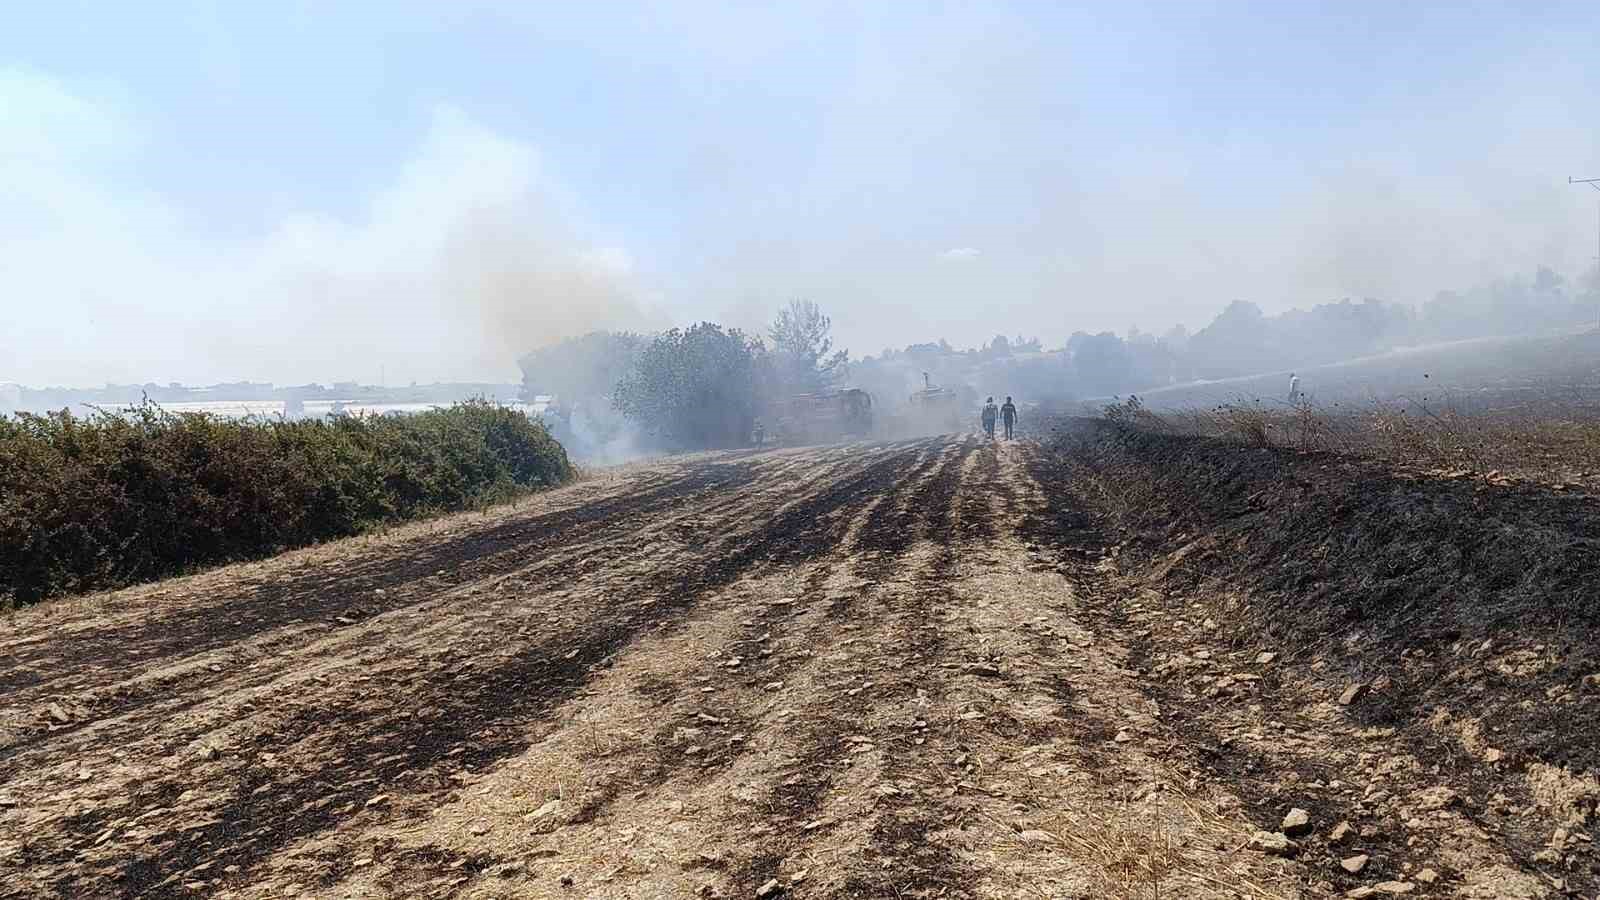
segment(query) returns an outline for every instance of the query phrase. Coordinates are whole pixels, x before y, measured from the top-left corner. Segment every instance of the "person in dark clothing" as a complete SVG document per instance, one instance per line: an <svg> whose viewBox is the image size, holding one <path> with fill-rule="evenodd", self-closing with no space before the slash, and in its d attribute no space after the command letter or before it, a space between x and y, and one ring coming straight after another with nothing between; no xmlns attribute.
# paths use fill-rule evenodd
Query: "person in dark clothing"
<svg viewBox="0 0 1600 900"><path fill-rule="evenodd" d="M992 396L987 399L982 411L981 418L983 428L987 436L992 440L995 435L995 428L998 411Z"/></svg>
<svg viewBox="0 0 1600 900"><path fill-rule="evenodd" d="M1017 409L1011 397L1007 396L1006 401L1000 409L1000 414L1003 421L1005 438L1009 440L1013 439L1013 432L1014 426L1017 416Z"/></svg>

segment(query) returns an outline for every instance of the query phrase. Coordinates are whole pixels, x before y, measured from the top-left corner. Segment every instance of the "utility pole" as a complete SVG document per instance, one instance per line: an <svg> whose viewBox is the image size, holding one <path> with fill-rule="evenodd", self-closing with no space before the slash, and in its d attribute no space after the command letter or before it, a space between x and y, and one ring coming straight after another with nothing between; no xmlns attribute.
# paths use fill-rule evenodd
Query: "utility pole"
<svg viewBox="0 0 1600 900"><path fill-rule="evenodd" d="M1600 178L1590 179L1575 179L1570 176L1568 180L1569 184L1587 184L1597 191L1600 191ZM1600 253L1597 253L1596 260L1596 284L1597 292L1600 292ZM1597 232L1597 251L1600 251L1600 232ZM1600 204L1597 204L1597 210L1600 210Z"/></svg>

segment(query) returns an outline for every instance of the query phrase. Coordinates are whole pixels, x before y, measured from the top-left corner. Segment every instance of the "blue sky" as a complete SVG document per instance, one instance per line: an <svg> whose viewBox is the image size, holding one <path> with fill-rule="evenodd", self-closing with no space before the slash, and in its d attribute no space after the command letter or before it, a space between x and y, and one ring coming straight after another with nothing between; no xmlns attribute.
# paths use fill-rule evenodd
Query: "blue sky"
<svg viewBox="0 0 1600 900"><path fill-rule="evenodd" d="M652 327L706 317L757 328L785 298L810 297L832 312L840 341L860 353L941 337L966 345L1003 331L1062 341L1071 331L1200 325L1232 298L1274 310L1352 295L1407 300L1546 263L1578 276L1594 256L1595 200L1565 185L1567 174L1599 177L1600 17L1588 3L801 4L732 10L710 3L463 3L39 4L12 14L0 38L0 194L0 291L11 326L0 340L0 382L90 384L108 380L355 379L515 378L515 352L590 327Z"/></svg>

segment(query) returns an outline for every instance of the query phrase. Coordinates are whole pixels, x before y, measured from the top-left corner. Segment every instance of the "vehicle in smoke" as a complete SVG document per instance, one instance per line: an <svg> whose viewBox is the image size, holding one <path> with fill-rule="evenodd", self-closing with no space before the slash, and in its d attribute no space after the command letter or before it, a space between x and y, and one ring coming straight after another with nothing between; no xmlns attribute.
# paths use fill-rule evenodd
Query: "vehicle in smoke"
<svg viewBox="0 0 1600 900"><path fill-rule="evenodd" d="M960 431L966 423L966 410L971 404L963 400L962 392L949 388L933 385L930 374L923 372L924 388L910 395L907 424L914 433L930 433Z"/></svg>
<svg viewBox="0 0 1600 900"><path fill-rule="evenodd" d="M873 430L873 398L862 389L851 388L801 394L779 401L776 405L774 440L787 444L812 444L868 435Z"/></svg>

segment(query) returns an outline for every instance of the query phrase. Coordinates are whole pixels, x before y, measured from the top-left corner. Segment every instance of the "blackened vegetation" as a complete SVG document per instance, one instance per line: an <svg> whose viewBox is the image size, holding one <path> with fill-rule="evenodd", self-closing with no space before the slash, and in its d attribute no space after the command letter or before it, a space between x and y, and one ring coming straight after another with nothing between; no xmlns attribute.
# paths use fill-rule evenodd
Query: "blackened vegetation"
<svg viewBox="0 0 1600 900"><path fill-rule="evenodd" d="M1371 688L1347 709L1355 725L1394 728L1395 749L1424 761L1467 797L1462 814L1505 836L1505 848L1526 870L1544 869L1531 858L1549 836L1545 823L1503 820L1485 808L1494 793L1528 800L1520 769L1533 760L1592 774L1600 769L1600 686L1584 679L1600 671L1600 606L1593 591L1600 582L1600 504L1595 497L1536 486L1418 475L1349 456L1260 448L1079 422L1059 440L1054 473L1040 472L1041 482L1076 498L1060 505L1097 508L1121 542L1123 571L1146 569L1165 594L1239 605L1218 609L1219 639L1239 647L1271 647L1287 658L1326 663L1319 673L1301 665L1297 674L1323 682L1331 695L1356 682ZM1267 777L1243 780L1266 791L1253 798L1264 823L1273 812L1274 761L1249 757L1217 736L1199 732L1196 747L1213 746L1211 767L1245 776L1258 769ZM1513 765L1493 767L1463 752L1458 740L1427 724L1440 711L1476 724ZM1584 890L1600 883L1600 873L1584 866L1555 873ZM1275 718L1311 729L1295 708L1271 709ZM1328 777L1298 760L1299 778ZM1185 698L1172 693L1162 703L1182 711ZM1204 710L1194 709L1186 726L1200 726ZM1272 691L1262 690L1262 701L1273 707Z"/></svg>

